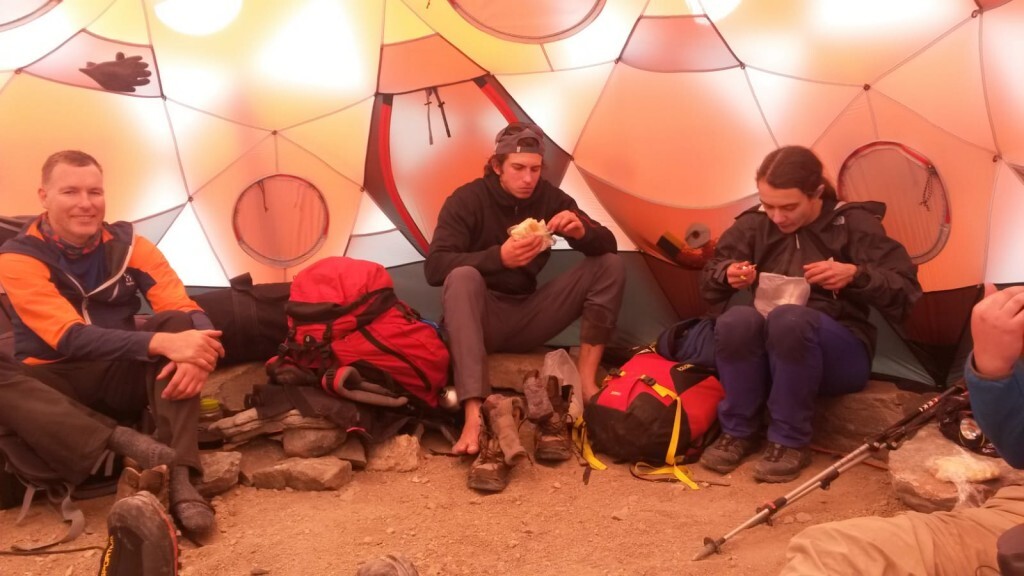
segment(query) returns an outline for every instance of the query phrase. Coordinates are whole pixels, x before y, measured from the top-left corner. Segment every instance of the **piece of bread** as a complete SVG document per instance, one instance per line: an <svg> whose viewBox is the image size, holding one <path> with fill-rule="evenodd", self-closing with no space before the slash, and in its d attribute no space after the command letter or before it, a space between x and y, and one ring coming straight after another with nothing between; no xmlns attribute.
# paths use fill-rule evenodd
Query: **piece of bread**
<svg viewBox="0 0 1024 576"><path fill-rule="evenodd" d="M974 457L965 453L960 455L935 458L930 464L931 471L936 478L940 480L956 483L966 482L971 483L978 483L997 478L1000 474L999 468L992 462Z"/></svg>
<svg viewBox="0 0 1024 576"><path fill-rule="evenodd" d="M544 219L539 220L529 217L518 224L508 229L508 232L511 237L518 239L522 239L534 236L541 236L545 238L549 247L554 246L554 240L551 234L548 230Z"/></svg>

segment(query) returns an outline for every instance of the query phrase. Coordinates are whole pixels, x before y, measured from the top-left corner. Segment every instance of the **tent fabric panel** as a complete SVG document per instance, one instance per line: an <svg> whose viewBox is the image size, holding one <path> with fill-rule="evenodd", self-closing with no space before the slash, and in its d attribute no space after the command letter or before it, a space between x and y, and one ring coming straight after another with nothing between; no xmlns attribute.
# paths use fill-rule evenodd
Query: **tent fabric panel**
<svg viewBox="0 0 1024 576"><path fill-rule="evenodd" d="M983 91L978 48L980 19L972 19L929 48L875 83L874 88L908 107L942 128L978 146L991 150L995 149Z"/></svg>
<svg viewBox="0 0 1024 576"><path fill-rule="evenodd" d="M387 268L422 261L423 257L399 231L393 229L390 231L371 235L351 236L347 249L344 255L353 258L377 262Z"/></svg>
<svg viewBox="0 0 1024 576"><path fill-rule="evenodd" d="M517 43L493 36L481 30L465 20L448 2L433 2L428 9L426 4L421 1L406 5L424 22L480 66L493 73L508 73L531 72L551 69L541 45Z"/></svg>
<svg viewBox="0 0 1024 576"><path fill-rule="evenodd" d="M452 3L456 10L462 14L464 19L493 34L508 37L512 40L522 42L536 42L571 34L591 21L602 10L603 0L562 0L557 3L552 3L547 0L517 0L507 1L485 0L461 0Z"/></svg>
<svg viewBox="0 0 1024 576"><path fill-rule="evenodd" d="M370 96L375 90L383 12L378 3L353 0L337 3L312 0L245 4L235 22L217 34L206 36L191 36L174 31L150 13L153 46L159 55L161 77L167 96L184 104L246 125L268 129L281 129L337 110Z"/></svg>
<svg viewBox="0 0 1024 576"><path fill-rule="evenodd" d="M763 156L775 148L756 106L742 70L737 69L701 74L663 74L640 71L620 64L615 69L603 94L594 110L575 151L576 162L582 168L617 186L652 202L671 207L700 207L717 205L747 196L755 189L753 175Z"/></svg>
<svg viewBox="0 0 1024 576"><path fill-rule="evenodd" d="M134 229L135 233L145 237L155 244L159 244L186 205L176 208L141 219L134 221Z"/></svg>
<svg viewBox="0 0 1024 576"><path fill-rule="evenodd" d="M644 11L644 16L654 17L661 16L670 16L689 15L695 12L692 8L691 2L687 1L673 0L650 0L647 5Z"/></svg>
<svg viewBox="0 0 1024 576"><path fill-rule="evenodd" d="M750 66L796 77L836 83L861 84L872 81L960 21L970 17L972 8L965 0L911 0L895 3L878 0L855 2L808 0L795 0L791 2L741 2L728 16L714 22L739 60Z"/></svg>
<svg viewBox="0 0 1024 576"><path fill-rule="evenodd" d="M708 309L708 305L700 295L699 288L700 270L691 270L667 262L648 253L641 254L647 266L659 286L667 288L663 292L675 313L680 318L687 318L703 315Z"/></svg>
<svg viewBox="0 0 1024 576"><path fill-rule="evenodd" d="M605 5L595 19L577 33L544 46L545 52L554 70L576 68L614 61L619 57L632 29L633 24L642 13L647 0L606 0Z"/></svg>
<svg viewBox="0 0 1024 576"><path fill-rule="evenodd" d="M775 139L781 145L798 144L811 147L826 130L831 122L854 100L862 93L862 87L813 82L796 79L747 67L745 71L752 86L757 103L763 113Z"/></svg>
<svg viewBox="0 0 1024 576"><path fill-rule="evenodd" d="M201 226L191 205L185 205L163 237L157 245L184 284L191 286L229 286L228 279L208 241L208 237Z"/></svg>
<svg viewBox="0 0 1024 576"><path fill-rule="evenodd" d="M493 151L495 134L508 123L474 82L468 82L440 88L440 96L444 100L451 137L447 136L436 107L430 107L430 126L422 92L394 96L390 136L391 164L400 198L415 224L427 239L431 238L443 202L456 188L482 175L484 166Z"/></svg>
<svg viewBox="0 0 1024 576"><path fill-rule="evenodd" d="M181 204L187 200L169 126L162 102L156 99L130 98L117 94L72 87L21 74L12 79L4 89L0 118L0 155L6 168L0 171L0 190L4 190L4 213L36 213L40 211L36 190L41 182L39 170L49 154L66 149L79 149L92 155L104 167L107 220L136 220Z"/></svg>
<svg viewBox="0 0 1024 576"><path fill-rule="evenodd" d="M985 282L1004 283L1024 282L1024 227L1021 222L1024 211L1024 183L1007 164L1001 162L996 175L990 214L988 215L987 246L987 257L985 275Z"/></svg>
<svg viewBox="0 0 1024 576"><path fill-rule="evenodd" d="M924 294L913 307L909 316L902 326L907 339L931 345L946 346L956 346L963 336L963 332L968 329L971 314L974 304L981 298L982 290L977 286L968 286L962 288L930 292Z"/></svg>
<svg viewBox="0 0 1024 576"><path fill-rule="evenodd" d="M572 163L567 171L560 188L576 200L578 206L590 217L609 229L615 236L619 252L636 251L636 246L630 238L619 226L616 220L608 212L589 186L578 168ZM556 237L564 247L568 249L568 244L561 237ZM561 248L557 244L554 248Z"/></svg>
<svg viewBox="0 0 1024 576"><path fill-rule="evenodd" d="M497 80L532 119L544 129L546 135L564 150L571 151L575 148L589 116L603 89L615 64L608 63L588 67L562 71L498 76Z"/></svg>
<svg viewBox="0 0 1024 576"><path fill-rule="evenodd" d="M1020 106L1024 99L1024 74L1021 74L1020 57L1024 50L1024 2L1017 1L982 14L982 39L983 73L992 122L999 153L1008 161L1019 165L1024 163L1024 107Z"/></svg>
<svg viewBox="0 0 1024 576"><path fill-rule="evenodd" d="M390 231L395 229L395 224L390 221L368 192L364 192L358 209L352 234L355 236L367 236Z"/></svg>
<svg viewBox="0 0 1024 576"><path fill-rule="evenodd" d="M720 206L704 208L683 208L661 205L636 196L615 186L584 169L579 170L597 198L609 213L615 214L622 231L629 237L639 250L667 261L667 257L661 255L656 245L662 235L668 233L681 239L691 224L699 223L709 227L711 238L717 239L742 211L758 204L757 196L751 196Z"/></svg>
<svg viewBox="0 0 1024 576"><path fill-rule="evenodd" d="M914 112L874 91L868 93L878 126L880 139L899 142L919 152L932 161L943 181L950 201L951 226L947 244L934 258L919 268L919 279L925 291L944 290L980 283L984 273L984 255L986 235L984 226L977 224L987 221L996 166L992 161L991 152L972 145L935 126Z"/></svg>
<svg viewBox="0 0 1024 576"><path fill-rule="evenodd" d="M876 379L894 381L898 383L915 383L928 388L934 388L937 382L934 375L918 358L908 344L876 310L872 309L869 319L876 328L876 352L872 360L872 378Z"/></svg>
<svg viewBox="0 0 1024 576"><path fill-rule="evenodd" d="M453 47L448 41L438 34L396 44L382 46L378 92L394 94L459 82L486 74L486 72Z"/></svg>
<svg viewBox="0 0 1024 576"><path fill-rule="evenodd" d="M683 16L679 17L643 17L637 23L621 56L622 62L635 68L655 72L691 72L715 70L738 66L739 62L707 19L702 16Z"/></svg>
<svg viewBox="0 0 1024 576"><path fill-rule="evenodd" d="M66 43L40 60L25 68L26 72L58 82L76 86L102 90L107 89L85 73L81 69L90 67L89 64L98 65L116 62L117 54L121 54L126 58L141 58L151 76L146 78L129 79L123 88L119 87L111 88L112 92L135 96L156 97L160 95L159 79L153 67L154 55L150 47L118 43L83 32L75 35ZM145 85L133 85L148 80Z"/></svg>
<svg viewBox="0 0 1024 576"><path fill-rule="evenodd" d="M402 0L385 0L384 31L382 41L384 45L407 41L434 34L433 30L405 5Z"/></svg>
<svg viewBox="0 0 1024 576"><path fill-rule="evenodd" d="M0 31L0 70L13 70L28 65L46 55L95 20L112 4L114 0L80 0L73 2L61 2L37 18L11 29Z"/></svg>
<svg viewBox="0 0 1024 576"><path fill-rule="evenodd" d="M362 185L364 174L368 141L365 135L368 133L373 109L373 98L367 98L362 101L345 109L315 120L301 124L280 132L282 136L307 150L336 170L342 175L355 183Z"/></svg>
<svg viewBox="0 0 1024 576"><path fill-rule="evenodd" d="M115 0L113 4L94 22L87 27L90 32L99 36L122 42L138 44L149 44L149 34L142 2L138 0Z"/></svg>
<svg viewBox="0 0 1024 576"><path fill-rule="evenodd" d="M271 133L266 130L250 127L223 119L182 105L169 99L166 103L167 116L170 120L181 168L190 194L199 193L211 179L241 157L250 149L270 137Z"/></svg>

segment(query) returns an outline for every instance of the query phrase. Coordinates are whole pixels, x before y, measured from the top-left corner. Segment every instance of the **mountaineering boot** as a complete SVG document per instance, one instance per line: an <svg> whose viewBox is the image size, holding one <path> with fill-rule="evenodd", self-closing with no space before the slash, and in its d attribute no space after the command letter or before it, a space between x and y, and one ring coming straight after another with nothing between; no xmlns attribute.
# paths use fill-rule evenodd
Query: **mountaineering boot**
<svg viewBox="0 0 1024 576"><path fill-rule="evenodd" d="M99 576L178 576L178 547L176 530L173 523L156 497L147 491L140 491L114 503L107 518L108 536L106 548L101 558Z"/></svg>
<svg viewBox="0 0 1024 576"><path fill-rule="evenodd" d="M756 438L739 438L723 432L720 436L712 445L705 449L699 461L704 467L722 474L730 473L741 463L744 458L757 451L759 442Z"/></svg>
<svg viewBox="0 0 1024 576"><path fill-rule="evenodd" d="M775 483L788 482L798 477L801 470L807 467L811 462L810 451L806 448L790 448L777 443L770 443L760 460L755 465L753 475L755 479L764 482Z"/></svg>
<svg viewBox="0 0 1024 576"><path fill-rule="evenodd" d="M467 485L472 489L489 492L499 492L507 486L509 469L528 456L519 439L518 428L524 417L524 407L521 399L492 394L483 403L481 411L484 425L480 434L480 452L470 468Z"/></svg>
<svg viewBox="0 0 1024 576"><path fill-rule="evenodd" d="M539 377L538 372L535 370L528 373L524 381L524 392L527 401L528 417L536 426L535 447L535 460L554 462L569 460L572 456L573 451L568 418L568 412L572 390L571 387L565 387L565 393L556 376L548 376L545 380Z"/></svg>

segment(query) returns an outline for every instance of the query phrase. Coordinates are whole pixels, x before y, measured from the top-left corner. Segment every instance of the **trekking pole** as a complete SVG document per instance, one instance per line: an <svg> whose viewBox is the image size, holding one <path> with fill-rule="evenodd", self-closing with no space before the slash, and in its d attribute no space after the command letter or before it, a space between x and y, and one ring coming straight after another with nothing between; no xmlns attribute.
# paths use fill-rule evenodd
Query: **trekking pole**
<svg viewBox="0 0 1024 576"><path fill-rule="evenodd" d="M723 544L745 529L764 523L771 524L771 518L782 509L817 489L827 490L833 481L844 472L863 461L882 448L896 450L909 438L935 416L938 406L942 400L956 393L964 393L964 389L960 384L950 388L921 406L844 457L789 493L757 508L757 514L739 526L718 539L704 537L704 547L693 557L693 561L701 560L714 553L719 553Z"/></svg>

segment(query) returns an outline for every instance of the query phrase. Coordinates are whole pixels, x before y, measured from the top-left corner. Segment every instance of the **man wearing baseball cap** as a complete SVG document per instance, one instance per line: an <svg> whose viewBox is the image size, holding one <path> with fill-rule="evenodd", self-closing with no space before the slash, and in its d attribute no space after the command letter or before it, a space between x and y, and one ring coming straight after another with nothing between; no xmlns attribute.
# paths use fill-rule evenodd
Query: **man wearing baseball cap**
<svg viewBox="0 0 1024 576"><path fill-rule="evenodd" d="M442 287L443 320L448 331L456 390L465 412L465 426L452 451L461 454L480 454L470 472L470 486L482 490L500 491L506 483L507 467L481 416L481 408L491 392L487 368L487 354L497 352L526 352L544 344L581 317L579 369L584 400L597 392L596 373L603 350L614 329L622 299L625 275L613 232L585 215L573 198L541 177L545 144L544 133L536 124L514 122L497 133L495 148L484 169L484 176L457 188L442 207L425 264L427 283ZM572 456L564 414L565 404L556 389L549 393L556 417L539 427L536 458L562 461ZM560 236L585 256L578 265L538 287L537 277L550 258L551 235ZM509 230L531 218L546 223L546 229L533 225L533 232L510 234Z"/></svg>

